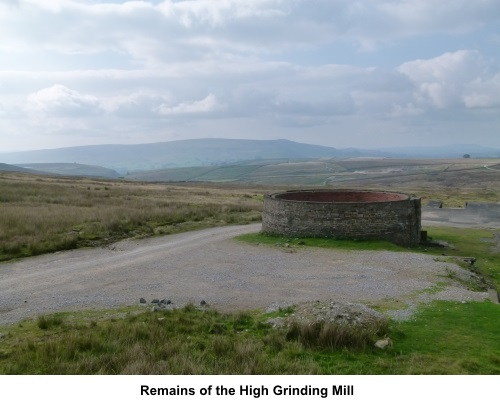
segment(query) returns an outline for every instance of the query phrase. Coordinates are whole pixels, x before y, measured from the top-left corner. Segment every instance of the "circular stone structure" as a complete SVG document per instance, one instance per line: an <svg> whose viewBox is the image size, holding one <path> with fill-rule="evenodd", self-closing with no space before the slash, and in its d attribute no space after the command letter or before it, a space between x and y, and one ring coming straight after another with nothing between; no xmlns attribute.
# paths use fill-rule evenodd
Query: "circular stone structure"
<svg viewBox="0 0 500 405"><path fill-rule="evenodd" d="M294 237L325 237L338 239L365 240L386 240L401 245L414 245L420 243L421 223L421 199L402 193L379 191L339 190L293 190L285 192L266 195L264 201L262 230L264 233Z"/></svg>

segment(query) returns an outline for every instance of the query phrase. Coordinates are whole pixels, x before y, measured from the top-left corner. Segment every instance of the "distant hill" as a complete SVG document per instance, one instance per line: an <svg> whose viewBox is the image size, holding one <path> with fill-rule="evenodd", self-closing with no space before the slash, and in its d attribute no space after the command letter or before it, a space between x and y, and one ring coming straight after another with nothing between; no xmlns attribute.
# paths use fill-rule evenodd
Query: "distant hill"
<svg viewBox="0 0 500 405"><path fill-rule="evenodd" d="M113 170L98 166L93 166L70 163L39 163L27 164L13 165L2 163L0 163L0 172L16 172L46 175L75 176L84 177L92 177L115 178L120 177L119 173Z"/></svg>
<svg viewBox="0 0 500 405"><path fill-rule="evenodd" d="M105 145L83 146L22 152L0 153L0 161L11 164L35 167L34 163L66 163L104 167L123 174L172 168L223 166L239 164L246 161L263 162L271 159L306 160L324 158L344 159L357 157L452 158L459 158L468 153L472 158L483 157L500 157L500 150L476 145L451 145L440 147L417 147L389 148L384 151L351 148L343 149L295 142L283 139L275 140L256 140L207 138L145 144L127 145ZM66 167L63 174L68 175L73 169L76 175L102 175L83 173L76 166L72 168ZM52 172L56 173L63 169L53 167ZM113 177L117 174L108 173L105 177ZM49 170L49 166L42 169Z"/></svg>
<svg viewBox="0 0 500 405"><path fill-rule="evenodd" d="M47 173L42 173L36 170L26 168L18 166L2 163L0 163L0 172L20 172L24 173L41 174L45 174Z"/></svg>
<svg viewBox="0 0 500 405"><path fill-rule="evenodd" d="M97 177L112 178L116 178L120 177L120 174L114 170L99 166L95 166L72 163L32 163L28 164L21 164L22 168L27 169L31 169L44 172L44 173L55 174L65 176Z"/></svg>
<svg viewBox="0 0 500 405"><path fill-rule="evenodd" d="M378 156L392 155L386 152L368 151L362 151L357 149L341 150L335 148L294 142L287 140L257 140L215 139L195 139L147 144L125 145L104 145L86 146L8 153L0 154L0 161L12 164L17 164L27 162L46 163L63 162L107 167L122 173L169 168L185 167L225 165L242 161L268 159L310 159L328 157Z"/></svg>

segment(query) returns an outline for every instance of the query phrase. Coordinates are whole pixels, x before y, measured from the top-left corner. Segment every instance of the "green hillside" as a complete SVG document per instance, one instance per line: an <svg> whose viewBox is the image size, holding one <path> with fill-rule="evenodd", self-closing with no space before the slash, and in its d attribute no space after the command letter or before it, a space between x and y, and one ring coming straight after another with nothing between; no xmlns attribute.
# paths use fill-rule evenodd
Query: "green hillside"
<svg viewBox="0 0 500 405"><path fill-rule="evenodd" d="M0 172L15 172L30 173L35 174L40 173L36 170L35 170L18 166L2 163L0 163Z"/></svg>
<svg viewBox="0 0 500 405"><path fill-rule="evenodd" d="M79 164L75 163L32 163L24 165L23 168L32 169L45 172L46 173L68 176L95 177L116 178L120 176L118 172L104 167Z"/></svg>

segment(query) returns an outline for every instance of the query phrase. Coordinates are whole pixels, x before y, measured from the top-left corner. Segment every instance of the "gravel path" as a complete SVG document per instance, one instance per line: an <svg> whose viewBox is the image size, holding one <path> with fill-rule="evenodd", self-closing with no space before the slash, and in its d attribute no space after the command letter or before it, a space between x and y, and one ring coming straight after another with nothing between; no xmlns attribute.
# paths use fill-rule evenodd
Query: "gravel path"
<svg viewBox="0 0 500 405"><path fill-rule="evenodd" d="M137 304L142 296L149 301L154 298L167 298L180 305L190 302L198 303L202 300L217 308L224 309L264 308L275 303L288 304L313 300L330 300L369 303L383 302L387 300L416 301L421 291L433 287L437 281L453 281L445 277L450 268L463 278L469 277L468 272L455 265L435 261L432 256L409 253L375 252L349 252L311 248L290 249L251 245L233 240L236 235L260 230L260 224L210 229L136 241L124 241L107 248L69 251L0 264L0 324L10 323L43 313L84 308L105 308ZM441 299L467 300L483 300L487 294L469 292L457 283L439 294Z"/></svg>

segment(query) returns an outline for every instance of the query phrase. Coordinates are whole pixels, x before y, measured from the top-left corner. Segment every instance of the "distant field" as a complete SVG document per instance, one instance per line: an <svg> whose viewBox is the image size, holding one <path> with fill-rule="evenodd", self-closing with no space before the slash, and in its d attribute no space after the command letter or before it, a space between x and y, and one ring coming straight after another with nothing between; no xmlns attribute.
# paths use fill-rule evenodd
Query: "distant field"
<svg viewBox="0 0 500 405"><path fill-rule="evenodd" d="M142 172L131 174L128 178L146 181L209 181L213 182L226 181L241 183L272 185L288 184L324 186L327 178L333 174L346 171L346 169L330 160L298 161L278 160L252 161L240 164L210 167L202 167L167 169L149 172Z"/></svg>
<svg viewBox="0 0 500 405"><path fill-rule="evenodd" d="M304 161L274 160L251 161L243 164L209 167L201 167L169 169L131 174L128 178L145 181L175 181L232 182L236 184L254 184L279 187L302 186L310 187L367 188L393 189L403 191L421 193L424 200L429 197L447 200L449 204L457 206L472 198L492 202L500 201L499 187L500 179L500 159L379 159L358 158L345 160L329 159L320 159Z"/></svg>

